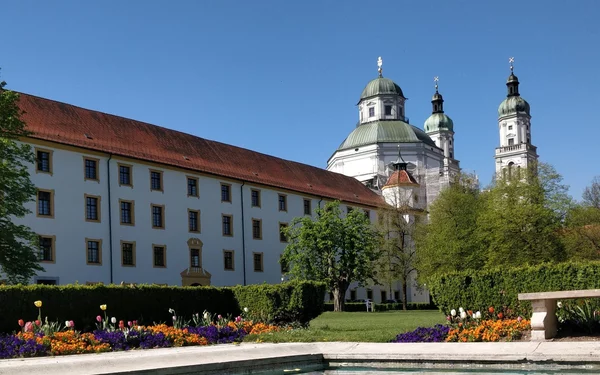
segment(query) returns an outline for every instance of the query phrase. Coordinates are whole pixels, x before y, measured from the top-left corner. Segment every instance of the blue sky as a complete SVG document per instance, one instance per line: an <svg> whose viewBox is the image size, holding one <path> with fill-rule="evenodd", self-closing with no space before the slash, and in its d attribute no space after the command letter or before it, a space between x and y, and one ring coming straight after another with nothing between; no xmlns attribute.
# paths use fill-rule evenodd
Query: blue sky
<svg viewBox="0 0 600 375"><path fill-rule="evenodd" d="M476 172L485 186L494 172L494 149L498 146L497 107L506 95L505 81L509 73L508 57L515 56L515 72L521 82L520 93L531 104L533 144L537 146L540 159L555 166L563 176L576 200L595 175L600 175L597 152L600 131L597 112L600 107L600 36L596 17L600 12L600 2L593 0L563 1L376 1L228 1L156 1L152 0L104 1L0 1L3 31L0 46L1 79L8 81L7 88L180 130L188 133L324 168L329 157L355 126L358 118L356 103L365 84L377 76L377 56L384 58L383 74L399 84L408 98L406 113L412 124L421 127L431 111L434 76L439 76L446 112L455 123L455 154L464 169Z"/></svg>

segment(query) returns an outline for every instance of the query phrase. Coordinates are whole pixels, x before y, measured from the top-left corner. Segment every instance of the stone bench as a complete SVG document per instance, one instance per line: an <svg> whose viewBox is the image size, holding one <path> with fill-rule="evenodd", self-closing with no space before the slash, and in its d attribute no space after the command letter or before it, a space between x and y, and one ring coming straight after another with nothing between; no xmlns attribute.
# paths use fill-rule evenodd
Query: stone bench
<svg viewBox="0 0 600 375"><path fill-rule="evenodd" d="M528 293L522 293L518 294L518 299L531 301L533 313L531 319L531 341L543 341L554 337L557 333L558 320L556 314L557 300L566 299L589 298L600 297L600 289L590 289L588 290L554 291L550 292Z"/></svg>

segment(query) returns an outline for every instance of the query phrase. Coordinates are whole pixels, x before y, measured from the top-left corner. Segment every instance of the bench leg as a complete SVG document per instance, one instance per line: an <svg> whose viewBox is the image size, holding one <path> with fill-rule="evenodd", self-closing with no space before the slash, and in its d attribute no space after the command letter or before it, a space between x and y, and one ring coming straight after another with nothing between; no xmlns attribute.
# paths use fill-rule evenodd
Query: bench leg
<svg viewBox="0 0 600 375"><path fill-rule="evenodd" d="M532 308L533 312L531 320L531 341L543 341L552 338L556 335L558 322L556 314L556 300L550 299L545 299L541 300L532 300Z"/></svg>

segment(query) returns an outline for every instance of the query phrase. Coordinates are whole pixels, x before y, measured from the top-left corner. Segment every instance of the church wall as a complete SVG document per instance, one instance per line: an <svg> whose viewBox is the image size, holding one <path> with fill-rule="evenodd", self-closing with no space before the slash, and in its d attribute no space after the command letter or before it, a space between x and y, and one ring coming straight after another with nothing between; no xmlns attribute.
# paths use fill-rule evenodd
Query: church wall
<svg viewBox="0 0 600 375"><path fill-rule="evenodd" d="M180 273L191 266L188 239L198 239L202 242L201 267L211 274L211 285L222 286L243 284L242 208L241 189L243 194L246 283L281 283L280 255L287 244L279 239L279 223L291 223L293 218L304 215L304 199L310 199L313 217L320 201L322 208L327 201L319 197L208 175L168 167L164 165L117 157L99 153L89 153L85 150L46 142L31 140L30 145L52 152L52 174L36 173L35 164L29 166L30 177L36 187L53 191L54 218L36 217L36 202L30 202L26 205L33 213L14 220L15 223L28 225L35 233L54 237L55 258L53 263L41 263L45 270L31 280L52 279L58 284L97 282L110 283L110 246L108 180L107 162L110 162L110 181L113 258L113 282L183 285ZM100 197L100 222L90 222L85 220L85 193ZM101 241L101 265L87 265L86 238ZM121 225L120 220L119 200L134 201L134 225ZM98 160L99 181L84 180L84 154ZM121 241L135 242L135 266L122 266ZM164 229L152 229L151 203L164 206ZM166 268L156 268L153 262L153 245L166 245ZM132 166L132 187L119 185L119 167L120 163ZM200 233L190 233L188 229L188 209L200 211ZM150 169L162 172L163 191L150 191ZM199 197L187 197L187 176L198 178ZM222 215L232 215L233 236L222 236ZM234 250L234 270L224 270L224 250ZM261 219L263 239L253 239L252 218ZM263 272L253 270L253 252L263 253ZM221 202L221 183L230 184L231 203ZM260 190L260 207L251 207L251 189ZM279 194L287 196L287 211L279 211L278 202ZM376 220L376 208L356 207L371 209L371 220Z"/></svg>

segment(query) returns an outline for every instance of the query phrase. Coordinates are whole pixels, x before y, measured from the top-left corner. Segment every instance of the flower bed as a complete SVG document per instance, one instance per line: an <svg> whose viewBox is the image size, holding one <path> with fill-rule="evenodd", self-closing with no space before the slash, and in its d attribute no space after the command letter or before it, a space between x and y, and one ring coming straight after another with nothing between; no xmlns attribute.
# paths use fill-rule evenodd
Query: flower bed
<svg viewBox="0 0 600 375"><path fill-rule="evenodd" d="M413 331L400 334L391 342L402 343L431 342L483 342L510 341L520 339L525 331L530 330L530 321L517 317L512 317L510 309L496 311L494 307L490 307L486 313L466 311L461 307L458 313L453 309L447 317L448 324L444 325L439 324L433 327L420 327Z"/></svg>
<svg viewBox="0 0 600 375"><path fill-rule="evenodd" d="M47 317L43 323L41 317L42 301L35 301L35 305L39 310L38 319L26 322L20 318L17 323L21 328L19 333L0 335L0 359L25 357L93 353L128 350L216 344L239 342L248 334L261 334L280 330L285 328L244 319L242 315L249 312L244 308L244 313L234 319L215 316L205 311L202 315L195 313L191 320L186 321L177 315L173 309L169 309L172 315L173 325L157 324L147 326L139 325L137 321L118 321L115 317L109 318L106 312L107 306L102 304L100 308L104 313L104 319L99 314L96 318L96 330L84 333L76 330L72 321L66 321L63 328L59 322L48 322Z"/></svg>

